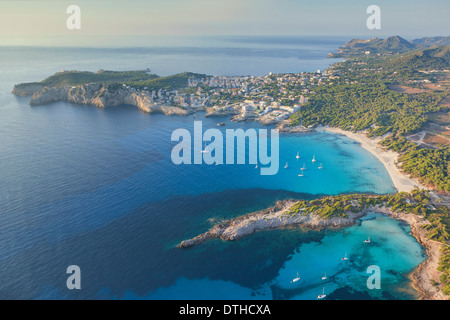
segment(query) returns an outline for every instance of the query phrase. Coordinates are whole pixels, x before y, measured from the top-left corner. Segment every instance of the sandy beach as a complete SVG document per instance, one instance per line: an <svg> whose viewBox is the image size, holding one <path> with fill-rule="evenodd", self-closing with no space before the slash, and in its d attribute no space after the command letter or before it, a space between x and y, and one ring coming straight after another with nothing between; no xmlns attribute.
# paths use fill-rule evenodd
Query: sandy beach
<svg viewBox="0 0 450 320"><path fill-rule="evenodd" d="M442 244L427 238L427 233L423 226L428 223L423 217L401 212L395 212L385 207L372 207L354 215L349 211L349 219L321 219L312 214L306 215L290 215L286 213L296 201L292 200L280 201L275 207L239 217L215 226L203 234L181 242L177 247L184 248L191 247L213 238L219 238L229 241L237 240L260 230L282 228L292 225L301 225L310 229L323 228L339 228L353 224L355 220L363 216L368 212L378 212L406 222L411 226L411 233L421 245L425 247L428 258L416 268L410 275L414 288L418 291L420 300L444 300L448 298L442 293L442 288L433 286L433 281L438 282L441 272L437 270L441 253ZM400 192L409 192L416 187L423 189L428 189L399 170L396 165L398 153L391 151L383 150L378 144L382 138L373 139L366 136L364 132L354 133L337 128L325 127L318 127L314 130L344 135L360 143L362 147L370 152L383 164L390 175L396 189Z"/></svg>
<svg viewBox="0 0 450 320"><path fill-rule="evenodd" d="M441 253L442 244L431 240L427 239L425 230L421 226L425 223L419 218L401 213L388 212L393 217L405 221L411 226L413 235L421 245L426 248L428 259L416 268L410 276L413 282L413 285L420 294L420 300L442 300L446 299L441 290L437 290L432 284L432 280L439 282L439 277L441 273L437 270ZM344 135L360 143L362 147L373 154L384 166L390 175L396 189L400 192L409 192L416 187L420 189L429 189L424 186L401 171L396 165L399 154L393 151L384 150L379 146L379 142L383 139L381 137L373 138L368 138L364 132L359 132L355 133L337 128L320 126L315 129L318 131L324 131Z"/></svg>
<svg viewBox="0 0 450 320"><path fill-rule="evenodd" d="M400 192L409 192L416 187L420 189L427 189L427 188L408 176L399 169L396 165L398 155L399 154L393 151L383 150L378 144L383 138L368 138L364 132L359 132L355 133L337 128L320 126L315 129L318 131L324 131L344 135L360 143L362 147L374 155L384 166L390 175L396 189Z"/></svg>

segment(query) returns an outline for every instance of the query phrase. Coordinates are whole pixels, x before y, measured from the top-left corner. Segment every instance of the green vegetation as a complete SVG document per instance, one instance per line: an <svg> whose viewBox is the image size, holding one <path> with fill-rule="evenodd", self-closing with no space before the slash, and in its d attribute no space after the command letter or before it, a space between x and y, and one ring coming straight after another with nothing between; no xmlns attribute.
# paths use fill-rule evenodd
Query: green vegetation
<svg viewBox="0 0 450 320"><path fill-rule="evenodd" d="M334 196L328 196L308 201L297 201L290 209L289 214L310 213L314 213L324 218L348 217L347 212L359 212L370 207L382 206L384 205L392 210L421 215L425 217L432 217L432 221L436 222L437 212L447 218L449 212L445 206L438 209L430 206L430 198L426 191L415 189L410 193L402 192L391 195L349 194ZM442 234L446 240L448 235Z"/></svg>
<svg viewBox="0 0 450 320"><path fill-rule="evenodd" d="M322 86L316 89L315 94L310 97L310 101L298 112L297 116L291 116L291 122L295 125L300 117L304 126L328 125L346 130L357 131L368 129L372 135L382 135L387 132L409 134L422 128L427 121L426 114L448 109L439 105L444 96L440 94L420 94L413 97L409 95L396 92L389 90L386 84L381 83L348 85L342 84L330 86Z"/></svg>
<svg viewBox="0 0 450 320"><path fill-rule="evenodd" d="M163 77L156 77L148 79L144 79L140 80L131 79L125 82L125 84L132 86L132 87L142 89L146 87L150 90L157 90L161 89L168 90L179 89L188 87L188 79L192 77L201 78L207 77L204 75L196 74L192 73L187 72Z"/></svg>
<svg viewBox="0 0 450 320"><path fill-rule="evenodd" d="M344 46L340 48L342 53L341 52L340 56L344 56L361 55L368 51L372 54L376 54L404 52L417 48L417 45L409 42L403 38L399 36L393 36L385 39L374 38L367 40L353 39L347 42Z"/></svg>
<svg viewBox="0 0 450 320"><path fill-rule="evenodd" d="M380 195L352 194L333 196L328 196L308 201L297 201L291 208L288 214L306 214L313 213L323 218L327 218L348 217L347 213L352 212L356 213L369 208L384 207L388 208L395 212L402 212L408 214L413 214L423 216L429 222L422 227L428 232L426 234L427 238L444 244L440 258L439 266L438 270L442 272L440 279L443 289L444 294L450 295L450 248L448 244L450 240L450 210L447 206L439 205L433 205L427 191L416 189L410 193L402 192L391 195ZM435 283L436 287L440 284Z"/></svg>
<svg viewBox="0 0 450 320"><path fill-rule="evenodd" d="M381 144L389 149L393 150L400 153L398 161L401 163L400 168L405 172L410 174L431 187L441 191L450 192L450 147L446 146L438 149L431 149L419 147L402 136L392 136L381 141Z"/></svg>
<svg viewBox="0 0 450 320"><path fill-rule="evenodd" d="M429 120L429 114L450 111L449 105L442 103L449 93L445 91L431 91L411 94L401 93L388 89L392 85L413 85L426 81L430 83L436 80L437 74L419 72L419 70L435 70L450 69L450 45L417 50L395 55L381 56L359 56L337 64L332 67L333 72L339 75L339 80L331 85L322 85L315 88L313 93L308 95L309 101L295 114L290 116L291 125L301 124L305 127L323 125L328 125L355 132L365 130L369 136L382 136L386 134L391 136L380 143L385 147L401 153L399 160L402 169L429 186L443 192L450 192L450 181L449 174L450 152L449 147L442 147L436 150L423 147L408 141L405 137L424 129ZM393 43L402 43L401 38L394 41ZM359 46L358 42L354 42L355 47Z"/></svg>
<svg viewBox="0 0 450 320"><path fill-rule="evenodd" d="M384 65L388 68L392 68L395 70L440 70L447 69L450 64L450 46L445 46L441 47L435 47L413 51L413 52L401 55L396 57L392 57L383 61Z"/></svg>
<svg viewBox="0 0 450 320"><path fill-rule="evenodd" d="M50 87L56 87L73 86L91 83L99 83L103 84L134 81L141 81L154 79L159 76L152 74L148 74L144 71L103 71L101 70L96 73L79 71L67 71L55 74L41 81L41 84Z"/></svg>
<svg viewBox="0 0 450 320"><path fill-rule="evenodd" d="M150 74L145 71L105 71L101 70L96 73L79 71L67 71L58 73L43 80L39 83L49 87L60 87L81 85L91 83L96 83L108 85L110 89L124 84L136 88L142 89L146 87L150 90L157 90L161 89L168 90L184 88L188 87L188 79L191 77L203 78L205 75L190 73L183 73L164 77L160 77L154 74Z"/></svg>

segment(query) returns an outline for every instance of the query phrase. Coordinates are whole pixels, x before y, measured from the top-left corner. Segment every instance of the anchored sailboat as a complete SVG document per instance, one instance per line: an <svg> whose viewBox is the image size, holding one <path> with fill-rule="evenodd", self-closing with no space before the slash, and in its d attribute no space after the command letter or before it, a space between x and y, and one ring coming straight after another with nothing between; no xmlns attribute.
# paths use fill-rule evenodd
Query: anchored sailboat
<svg viewBox="0 0 450 320"><path fill-rule="evenodd" d="M300 159L299 151L296 156L297 159Z"/></svg>
<svg viewBox="0 0 450 320"><path fill-rule="evenodd" d="M320 295L318 295L317 299L322 299L326 297L325 293L324 292L324 287L323 289L323 293Z"/></svg>
<svg viewBox="0 0 450 320"><path fill-rule="evenodd" d="M347 252L346 252L344 257L340 259L343 261L344 261L348 260L347 256Z"/></svg>
<svg viewBox="0 0 450 320"><path fill-rule="evenodd" d="M312 162L315 163L316 162L315 155L313 155L313 157Z"/></svg>
<svg viewBox="0 0 450 320"><path fill-rule="evenodd" d="M327 279L326 272L325 275L320 279L325 280Z"/></svg>
<svg viewBox="0 0 450 320"><path fill-rule="evenodd" d="M288 168L288 162L286 162L286 165L284 167L285 169Z"/></svg>
<svg viewBox="0 0 450 320"><path fill-rule="evenodd" d="M292 280L291 283L294 283L300 280L300 278L298 272L297 273L297 277Z"/></svg>
<svg viewBox="0 0 450 320"><path fill-rule="evenodd" d="M320 163L320 166L319 164L318 169L323 169L322 163Z"/></svg>
<svg viewBox="0 0 450 320"><path fill-rule="evenodd" d="M371 243L370 237L369 235L368 239L364 240L364 243Z"/></svg>

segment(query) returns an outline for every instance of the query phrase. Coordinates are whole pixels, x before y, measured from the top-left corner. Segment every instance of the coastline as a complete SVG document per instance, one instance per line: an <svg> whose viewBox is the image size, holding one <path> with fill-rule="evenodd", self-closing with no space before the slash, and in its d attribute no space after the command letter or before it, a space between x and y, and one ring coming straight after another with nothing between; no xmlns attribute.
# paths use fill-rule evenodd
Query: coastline
<svg viewBox="0 0 450 320"><path fill-rule="evenodd" d="M442 245L438 242L431 240L426 237L426 231L420 226L424 223L417 221L417 217L401 213L391 212L388 214L396 219L402 220L410 225L411 229L411 233L414 237L426 250L427 259L413 270L409 277L413 282L413 286L420 294L419 300L445 300L448 298L443 295L441 290L436 290L430 281L434 280L438 282L440 273L437 269L441 252ZM420 189L428 189L417 181L409 177L399 169L396 165L399 154L393 151L381 149L378 144L383 138L369 138L362 132L352 132L333 127L325 126L316 127L317 132L323 131L343 135L360 143L362 147L374 155L384 166L388 172L398 192L410 192L416 187Z"/></svg>
<svg viewBox="0 0 450 320"><path fill-rule="evenodd" d="M401 171L396 165L397 159L399 155L397 152L381 149L378 144L383 138L369 138L362 132L353 133L353 132L343 130L339 128L325 126L315 127L316 131L328 132L343 135L360 143L361 147L365 149L375 156L384 166L388 172L395 187L400 192L411 192L416 187L420 189L429 189L424 186Z"/></svg>
<svg viewBox="0 0 450 320"><path fill-rule="evenodd" d="M308 214L303 213L291 214L290 210L297 201L291 200L280 201L274 206L267 209L240 216L234 219L229 220L216 225L204 233L193 238L182 241L177 247L180 248L187 248L192 247L212 239L219 238L225 241L235 241L261 230L284 228L295 225L314 230L319 230L325 228L341 228L350 226L369 213L379 213L407 223L411 228L411 234L426 251L427 259L416 267L409 275L413 287L419 294L419 300L448 300L441 290L433 285L432 280L439 282L439 277L441 272L437 270L441 253L442 244L433 240L428 239L426 230L422 226L428 223L422 216L400 212L395 212L385 206L371 206L356 213L351 212L347 212L348 218L322 218L318 216L313 212Z"/></svg>

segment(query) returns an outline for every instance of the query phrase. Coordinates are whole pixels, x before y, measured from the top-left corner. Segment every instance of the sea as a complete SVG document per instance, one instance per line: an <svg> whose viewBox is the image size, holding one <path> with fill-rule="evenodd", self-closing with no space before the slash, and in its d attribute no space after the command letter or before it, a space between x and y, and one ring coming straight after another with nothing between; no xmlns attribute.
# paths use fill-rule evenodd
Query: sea
<svg viewBox="0 0 450 320"><path fill-rule="evenodd" d="M417 299L409 275L426 257L424 250L410 234L409 226L399 221L376 214L370 214L353 226L335 230L310 231L297 226L280 230L261 231L237 241L212 240L188 249L176 248L180 242L204 232L221 221L266 208L284 199L314 199L322 196L349 193L396 193L394 185L383 165L357 142L343 136L322 132L298 134L279 134L280 169L276 175L264 176L251 164L231 165L174 165L170 154L176 142L171 141L172 132L180 127L193 133L194 121L202 121L203 129L271 129L256 123L235 123L226 118L205 118L202 113L185 117L170 117L159 114L147 114L130 105L104 109L60 102L42 106L29 107L29 97L16 97L11 92L15 84L41 80L61 70L137 70L148 69L161 76L187 71L215 75L265 75L269 73L296 73L323 70L336 61L325 56L349 39L332 37L219 37L169 43L147 42L140 47L94 48L68 47L0 47L0 299L246 299L310 300L325 292L328 299ZM81 289L69 289L67 268L73 265L79 266ZM381 273L381 288L369 289L370 266L378 266ZM304 178L297 175L304 163L306 167ZM369 235L372 243L363 243ZM301 281L291 282L298 275Z"/></svg>

